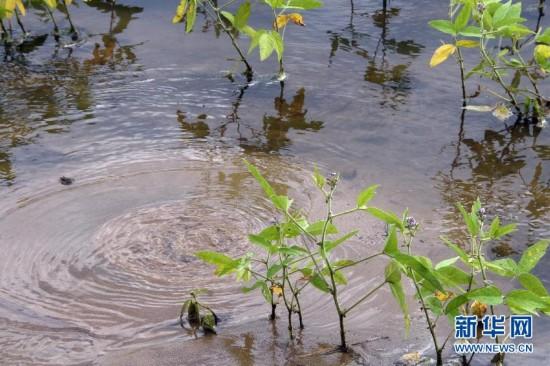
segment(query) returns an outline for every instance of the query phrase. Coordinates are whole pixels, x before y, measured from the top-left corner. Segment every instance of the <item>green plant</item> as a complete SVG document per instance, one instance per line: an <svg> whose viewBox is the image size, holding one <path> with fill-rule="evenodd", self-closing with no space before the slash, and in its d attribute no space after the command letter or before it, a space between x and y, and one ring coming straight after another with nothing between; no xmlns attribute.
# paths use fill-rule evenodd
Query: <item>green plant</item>
<svg viewBox="0 0 550 366"><path fill-rule="evenodd" d="M429 258L413 254L412 243L419 226L413 218L407 218L405 227L393 226L389 235L395 235L396 230L401 234L403 246L410 257L402 257L401 251L394 246L392 255L400 265L403 272L411 281L416 291L416 298L419 302L430 332L436 353L438 365L442 365L442 353L453 333L452 330L441 343L437 336L435 327L442 316L452 322L457 315L477 315L479 322L487 311L495 316L495 306L502 306L510 314L535 314L539 311L550 316L550 296L540 280L531 271L546 252L550 241L542 240L531 246L523 253L519 262L507 258L490 261L485 256L485 247L516 230L516 224L510 224L502 226L498 217L494 218L488 227L485 224L486 212L478 199L467 212L460 203L457 206L462 215L468 234L468 244L466 250L446 237L441 238L447 246L455 252L457 256L443 260L434 266ZM515 289L505 293L489 275L517 280L524 289ZM495 363L502 364L505 354L497 354L494 359ZM468 359L463 355L463 365L469 365L474 354ZM503 342L497 335L496 343Z"/></svg>
<svg viewBox="0 0 550 366"><path fill-rule="evenodd" d="M540 124L544 124L547 99L541 92L538 83L545 79L550 71L550 28L531 30L522 24L527 20L521 17L522 3L502 0L450 0L449 19L433 20L429 22L430 26L445 34L452 36L452 42L444 44L435 50L429 65L434 67L448 59L451 55L455 55L460 68L464 104L467 97L464 81L475 74L493 81L503 90L504 94L488 88L489 93L498 98L501 102L491 106L466 106L467 109L484 112L490 112L503 121L514 114L509 108L513 108L518 117L523 115L538 120ZM465 60L463 52L467 48L476 48L480 53L475 66L468 71L465 70Z"/></svg>
<svg viewBox="0 0 550 366"><path fill-rule="evenodd" d="M219 318L211 308L204 304L198 301L197 296L203 290L194 290L190 292L191 298L185 301L182 305L179 316L180 324L183 329L185 325L183 318L186 314L186 319L194 334L195 334L197 329L202 328L205 333L216 333L216 328Z"/></svg>
<svg viewBox="0 0 550 366"><path fill-rule="evenodd" d="M235 274L237 279L245 281L254 280L244 291L259 289L272 308L271 319L275 319L276 296L282 298L288 314L289 331L292 339L292 314L298 314L301 328L303 327L302 314L299 298L304 288L310 285L332 298L339 321L339 327L341 342L340 347L343 352L347 350L345 323L345 317L382 287L388 285L404 313L407 327L409 323L408 309L401 283L401 273L395 260L390 260L383 280L371 289L367 290L350 304L344 304L339 295L347 283L345 270L383 255L382 251L356 260L337 258L332 251L357 234L356 230L337 237L338 230L335 224L336 220L360 211L369 213L393 223L397 222L402 226L402 220L390 213L368 205L376 193L377 185L369 186L357 196L356 206L352 209L335 213L332 208L333 196L340 178L335 174L326 179L315 169L313 176L314 183L322 194L326 204L326 215L320 220L311 222L300 209L293 207L293 200L286 196L278 195L256 167L246 162L249 170L279 212L280 217L276 223L249 237L250 242L263 250L264 254L259 257L253 253L248 253L241 257L232 258L218 252L204 251L196 253L199 258L217 267L215 274L219 276ZM393 236L387 239L386 249L397 245Z"/></svg>
<svg viewBox="0 0 550 366"><path fill-rule="evenodd" d="M255 29L248 24L249 19L254 5L248 0L241 2L234 14L227 9L234 4L236 0L229 0L220 6L216 0L181 0L172 23L179 23L185 20L187 33L191 32L194 26L198 9L202 7L206 15L214 21L230 39L232 44L246 68L245 74L250 78L253 72L250 64L237 42L236 37L240 32L250 38L249 54L258 47L261 61L268 59L274 52L277 56L279 63L279 79L283 80L285 76L283 67L284 37L286 28L289 23L304 26L303 17L300 13L288 13L288 11L303 11L318 8L324 4L318 0L264 0L259 3L269 6L273 13L272 23L267 27Z"/></svg>

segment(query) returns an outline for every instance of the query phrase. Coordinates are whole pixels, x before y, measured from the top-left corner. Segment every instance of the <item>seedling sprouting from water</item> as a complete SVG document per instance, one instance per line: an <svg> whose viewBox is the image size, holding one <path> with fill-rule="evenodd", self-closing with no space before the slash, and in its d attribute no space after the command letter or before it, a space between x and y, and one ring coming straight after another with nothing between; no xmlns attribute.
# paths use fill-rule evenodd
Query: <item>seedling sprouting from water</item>
<svg viewBox="0 0 550 366"><path fill-rule="evenodd" d="M515 231L516 225L512 224L502 226L498 217L494 218L489 227L485 226L487 214L478 199L467 212L459 203L458 208L464 220L468 233L466 250L442 236L446 245L458 255L444 260L434 265L428 257L413 254L413 241L419 229L418 223L411 217L404 218L402 225L390 226L389 234L394 244L385 250L399 265L400 271L412 281L416 294L416 299L419 303L432 339L438 366L443 364L443 351L456 330L452 329L444 340L439 339L436 332L438 321L447 317L453 327L455 315L477 315L479 322L485 314L496 315L495 306L503 306L506 313L513 314L535 314L539 311L545 314L550 314L550 299L547 291L537 277L530 273L545 253L550 242L546 240L542 240L528 248L523 254L519 263L510 258L489 261L485 256L485 246ZM507 295L489 278L489 273L510 279L516 279L525 289L508 291ZM495 364L502 365L504 354L496 354L494 360ZM463 355L463 365L469 365L474 355ZM402 252L397 245L399 236L406 253ZM494 342L498 343L504 341L497 336Z"/></svg>
<svg viewBox="0 0 550 366"><path fill-rule="evenodd" d="M212 333L216 334L216 329L219 319L213 310L208 306L202 303L197 299L197 295L203 291L199 290L194 290L190 292L191 298L185 301L182 305L179 316L180 326L185 329L185 324L184 317L186 317L187 322L195 335L198 329L202 329L204 333Z"/></svg>
<svg viewBox="0 0 550 366"><path fill-rule="evenodd" d="M283 57L284 49L284 34L289 23L304 26L303 16L297 12L321 7L323 3L318 0L266 0L260 3L270 7L273 13L271 24L264 28L252 28L248 23L253 7L249 0L242 1L235 13L228 11L229 7L234 4L235 0L230 0L220 5L217 0L181 0L172 23L186 22L186 33L192 32L195 22L198 8L202 7L206 15L216 23L228 37L246 68L245 73L249 79L252 75L252 67L238 43L236 33L241 33L250 38L249 54L257 48L259 49L260 61L268 59L275 52L279 63L279 79L284 79Z"/></svg>
<svg viewBox="0 0 550 366"><path fill-rule="evenodd" d="M450 0L449 19L434 20L429 23L433 28L452 37L452 41L442 45L435 50L429 65L434 67L448 59L451 55L455 55L460 68L464 106L467 98L465 80L476 74L496 83L502 91L487 89L500 102L490 106L466 106L467 109L483 112L492 112L498 119L505 120L514 114L508 108L514 109L518 117L524 115L538 121L540 125L544 125L548 99L542 93L539 87L539 82L547 77L550 72L550 28L541 29L539 22L533 31L522 24L527 20L521 17L522 3L502 0ZM474 67L470 71L465 70L465 60L463 52L470 47L479 50L479 57Z"/></svg>

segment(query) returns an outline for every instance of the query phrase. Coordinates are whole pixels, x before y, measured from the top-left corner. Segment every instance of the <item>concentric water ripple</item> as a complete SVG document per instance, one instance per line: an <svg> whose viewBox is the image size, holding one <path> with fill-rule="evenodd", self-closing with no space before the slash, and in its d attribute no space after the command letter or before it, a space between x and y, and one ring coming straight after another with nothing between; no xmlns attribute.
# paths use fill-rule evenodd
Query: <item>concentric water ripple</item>
<svg viewBox="0 0 550 366"><path fill-rule="evenodd" d="M260 295L243 298L239 286L229 278L219 279L213 276L212 269L193 256L197 250L218 250L235 257L251 250L245 237L248 233L258 231L276 216L268 201L246 171L240 159L236 157L217 162L196 160L145 163L108 168L109 174L86 177L84 171L74 185L67 187L56 185L30 194L16 206L2 209L4 213L0 220L0 323L4 330L0 342L0 356L4 362L31 364L70 364L88 361L109 350L158 342L175 337L189 337L176 324L177 307L193 288L208 288L209 292L203 298L224 317L224 325L265 315ZM307 176L304 171L281 158L267 157L261 163L278 175L269 177L281 192L291 193L301 207L309 208L310 200L302 181Z"/></svg>

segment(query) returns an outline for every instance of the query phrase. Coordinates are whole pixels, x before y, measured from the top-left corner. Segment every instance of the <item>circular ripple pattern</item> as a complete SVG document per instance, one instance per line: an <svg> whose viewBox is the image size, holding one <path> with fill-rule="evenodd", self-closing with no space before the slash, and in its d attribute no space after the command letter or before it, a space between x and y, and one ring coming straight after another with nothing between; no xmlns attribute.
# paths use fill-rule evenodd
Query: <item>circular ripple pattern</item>
<svg viewBox="0 0 550 366"><path fill-rule="evenodd" d="M178 327L176 314L179 306L193 288L209 288L202 300L214 307L224 318L224 325L266 315L261 296L243 298L238 284L231 278L216 278L212 269L193 255L197 250L217 250L233 257L251 250L246 235L260 230L276 216L270 204L244 167L239 156L221 159L150 162L108 167L91 178L86 178L86 172L80 172L78 180L71 186L59 185L21 197L16 205L2 208L0 220L0 321L0 358L5 362L17 364L71 364L89 361L106 352L130 346L137 347L189 336ZM281 190L287 190L301 207L309 208L310 201L302 181L306 173L277 157L266 157L262 170L276 172L277 176L267 176Z"/></svg>

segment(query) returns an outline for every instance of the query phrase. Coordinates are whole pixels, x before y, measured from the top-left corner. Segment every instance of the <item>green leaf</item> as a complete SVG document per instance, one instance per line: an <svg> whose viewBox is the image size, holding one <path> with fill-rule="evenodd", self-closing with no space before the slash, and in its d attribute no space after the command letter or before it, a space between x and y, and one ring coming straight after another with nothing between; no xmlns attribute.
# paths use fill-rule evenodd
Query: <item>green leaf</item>
<svg viewBox="0 0 550 366"><path fill-rule="evenodd" d="M254 290L255 289L260 288L262 285L263 281L259 280L252 285L253 286L246 287L242 287L242 289L241 289L243 293L248 293Z"/></svg>
<svg viewBox="0 0 550 366"><path fill-rule="evenodd" d="M319 273L315 273L312 277L311 280L311 284L316 288L322 291L323 292L329 293L330 292L330 288L325 280Z"/></svg>
<svg viewBox="0 0 550 366"><path fill-rule="evenodd" d="M478 288L471 291L466 294L469 300L476 300L482 303L490 305L497 305L503 303L503 297L501 291L497 287L493 286L485 286L487 287Z"/></svg>
<svg viewBox="0 0 550 366"><path fill-rule="evenodd" d="M456 33L454 24L451 21L447 20L433 20L427 23L433 28L443 33L449 34L454 36Z"/></svg>
<svg viewBox="0 0 550 366"><path fill-rule="evenodd" d="M407 336L410 330L410 325L411 321L409 313L408 306L401 282L397 281L398 282L389 282L390 289L400 308L404 316L405 328Z"/></svg>
<svg viewBox="0 0 550 366"><path fill-rule="evenodd" d="M273 44L273 47L278 57L278 60L281 61L283 57L284 49L284 42L280 34L276 31L271 31L270 34L271 40Z"/></svg>
<svg viewBox="0 0 550 366"><path fill-rule="evenodd" d="M245 159L243 159L243 160L247 167L249 171L260 185L264 191L267 197L270 198L276 195L275 191L255 166L250 163Z"/></svg>
<svg viewBox="0 0 550 366"><path fill-rule="evenodd" d="M459 35L466 37L471 37L480 38L481 36L481 31L480 27L471 25L466 27L461 31L460 30ZM491 37L486 37L489 38L493 38Z"/></svg>
<svg viewBox="0 0 550 366"><path fill-rule="evenodd" d="M548 27L542 33L538 34L535 40L538 43L547 44L545 45L550 45L550 27Z"/></svg>
<svg viewBox="0 0 550 366"><path fill-rule="evenodd" d="M550 242L549 240L541 240L531 246L524 251L519 262L519 270L525 272L530 272L537 264L541 258L545 255Z"/></svg>
<svg viewBox="0 0 550 366"><path fill-rule="evenodd" d="M325 251L328 252L332 251L335 248L349 239L354 236L358 233L358 229L348 233L337 239L333 241L325 241Z"/></svg>
<svg viewBox="0 0 550 366"><path fill-rule="evenodd" d="M538 296L534 293L528 290L512 290L507 294L505 299L506 303L512 312L517 314L521 314L530 313L536 315L538 315L537 311L539 310L548 308L550 305L550 300L546 297L542 297Z"/></svg>
<svg viewBox="0 0 550 366"><path fill-rule="evenodd" d="M235 26L235 19L232 13L231 13L227 11L220 11L221 15L226 19L234 26Z"/></svg>
<svg viewBox="0 0 550 366"><path fill-rule="evenodd" d="M324 176L321 174L320 173L316 165L314 168L313 175L313 179L317 187L322 190L325 184L326 184L326 180Z"/></svg>
<svg viewBox="0 0 550 366"><path fill-rule="evenodd" d="M275 207L279 209L279 210L283 212L287 212L291 206L293 201L293 200L286 196L280 195L274 195L270 197L270 198Z"/></svg>
<svg viewBox="0 0 550 366"><path fill-rule="evenodd" d="M280 264L274 264L268 268L266 275L266 277L270 279L282 269L284 267Z"/></svg>
<svg viewBox="0 0 550 366"><path fill-rule="evenodd" d="M269 240L265 239L263 236L251 234L247 236L250 242L263 248L267 251L271 253L273 252L275 248L274 247Z"/></svg>
<svg viewBox="0 0 550 366"><path fill-rule="evenodd" d="M550 296L550 295L538 277L529 273L522 273L518 278L520 284L526 289L530 291L539 296L546 297Z"/></svg>
<svg viewBox="0 0 550 366"><path fill-rule="evenodd" d="M352 265L355 264L355 261L348 259L340 259L342 260L338 260L333 263L333 267L338 268L337 271L339 268L337 267L347 267Z"/></svg>
<svg viewBox="0 0 550 366"><path fill-rule="evenodd" d="M388 264L385 269L385 278L386 282L390 283L399 283L401 280L401 268L399 264L395 260L391 260Z"/></svg>
<svg viewBox="0 0 550 366"><path fill-rule="evenodd" d="M518 265L513 259L509 258L504 258L499 260L491 261L485 261L484 264L489 270L501 276L506 277L512 278L516 276L518 272Z"/></svg>
<svg viewBox="0 0 550 366"><path fill-rule="evenodd" d="M443 236L440 236L441 240L459 256L462 262L469 265L470 261L469 259L469 255L461 248L457 245L453 243L447 238Z"/></svg>
<svg viewBox="0 0 550 366"><path fill-rule="evenodd" d="M457 257L453 257L442 261L438 263L435 267L436 270L453 265L460 257L458 255Z"/></svg>
<svg viewBox="0 0 550 366"><path fill-rule="evenodd" d="M317 236L322 235L325 225L326 221L322 220L314 223L313 223L306 228L306 231L312 235ZM326 228L326 234L336 234L338 233L338 229L331 223L327 223Z"/></svg>
<svg viewBox="0 0 550 366"><path fill-rule="evenodd" d="M375 217L391 225L392 224L398 227L400 230L404 230L404 226L402 221L398 216L391 212L382 210L375 207L369 207L365 210Z"/></svg>
<svg viewBox="0 0 550 366"><path fill-rule="evenodd" d="M318 0L288 0L286 6L280 6L283 7L292 9L296 9L309 10L319 8L323 6L323 2Z"/></svg>
<svg viewBox="0 0 550 366"><path fill-rule="evenodd" d="M459 287L462 285L469 284L471 275L465 272L459 268L449 265L450 266L445 266L440 268L436 270L439 279L447 285L454 287Z"/></svg>
<svg viewBox="0 0 550 366"><path fill-rule="evenodd" d="M463 219L468 229L469 234L473 237L477 235L479 231L479 225L478 220L475 213L468 213L460 203L457 203L457 206L463 217Z"/></svg>
<svg viewBox="0 0 550 366"><path fill-rule="evenodd" d="M387 237L386 240L383 252L391 256L392 255L399 252L398 243L398 241L396 229L394 225L389 226L389 232Z"/></svg>
<svg viewBox="0 0 550 366"><path fill-rule="evenodd" d="M187 8L186 25L186 31L187 33L191 32L194 26L196 18L197 6L197 0L189 0L189 3Z"/></svg>
<svg viewBox="0 0 550 366"><path fill-rule="evenodd" d="M208 263L216 265L232 265L234 261L234 259L224 254L218 252L210 251L200 251L195 253L196 256L200 259Z"/></svg>
<svg viewBox="0 0 550 366"><path fill-rule="evenodd" d="M249 1L246 1L240 5L236 12L233 24L235 28L239 29L240 30L241 29L247 24L251 9L251 5Z"/></svg>
<svg viewBox="0 0 550 366"><path fill-rule="evenodd" d="M456 34L461 31L466 27L471 15L471 12L472 8L470 3L465 3L462 7L462 8L457 17L454 23L454 30Z"/></svg>
<svg viewBox="0 0 550 366"><path fill-rule="evenodd" d="M440 282L439 281L429 268L428 268L416 258L406 254L402 253L396 253L391 256L401 264L412 269L415 272L423 279L427 281L430 285L439 290L445 292Z"/></svg>
<svg viewBox="0 0 550 366"><path fill-rule="evenodd" d="M458 315L459 311L458 310L460 306L461 306L469 301L468 297L464 294L457 296L449 301L445 308L445 313L451 315Z"/></svg>
<svg viewBox="0 0 550 366"><path fill-rule="evenodd" d="M267 59L273 53L274 49L273 40L271 36L271 33L262 33L259 38L260 60L263 61Z"/></svg>
<svg viewBox="0 0 550 366"><path fill-rule="evenodd" d="M360 193L357 198L357 207L360 208L366 208L366 206L374 197L376 193L376 191L379 186L380 185L371 185Z"/></svg>

